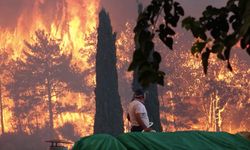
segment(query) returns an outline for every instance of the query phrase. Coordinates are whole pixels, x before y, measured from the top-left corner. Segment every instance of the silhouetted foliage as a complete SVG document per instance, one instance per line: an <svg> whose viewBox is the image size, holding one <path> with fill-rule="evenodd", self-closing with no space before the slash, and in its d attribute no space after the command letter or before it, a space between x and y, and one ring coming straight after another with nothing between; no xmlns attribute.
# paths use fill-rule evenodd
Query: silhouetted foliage
<svg viewBox="0 0 250 150"><path fill-rule="evenodd" d="M229 61L230 57L231 48L240 41L241 45L241 48L246 49L249 55L250 47L249 33L250 31L250 21L249 17L250 11L250 2L247 0L229 0L226 6L221 8L217 8L210 6L207 7L202 16L198 21L192 17L188 17L183 20L182 24L187 30L191 30L195 38L199 38L197 42L196 41L191 49L192 54L200 53L201 55L204 72L206 74L208 68L210 53L215 53L221 59L227 61L227 66L229 70L233 70ZM133 55L133 59L127 71L138 71L139 75L139 80L142 86L147 86L151 83L157 83L163 86L164 82L164 77L165 73L159 70L159 65L161 61L161 55L157 51L152 52L154 45L153 39L157 33L159 38L169 49L173 49L173 38L175 31L171 28L176 27L181 15L182 17L184 15L184 11L178 2L171 0L152 0L148 7L138 16L137 24L134 29L135 37L135 44L141 46L137 47ZM208 46L208 43L212 43L212 46ZM164 20L161 22L156 22L159 20ZM209 33L206 31L209 31L211 36L209 38ZM153 53L153 59L151 57L151 53ZM163 18L159 19L162 15Z"/></svg>
<svg viewBox="0 0 250 150"><path fill-rule="evenodd" d="M133 55L133 59L127 71L138 71L138 79L142 86L147 86L151 83L157 83L164 86L164 77L165 73L159 70L159 66L161 61L161 57L160 53L154 50L154 44L153 39L157 33L159 38L168 48L172 49L173 41L173 36L176 34L172 28L176 27L180 17L184 15L184 12L182 8L179 3L172 0L153 0L150 4L143 12L139 14L138 18L137 23L134 29L135 37L134 37L136 48ZM158 20L164 20L160 25L158 22ZM163 13L164 17L162 19L161 17Z"/></svg>
<svg viewBox="0 0 250 150"><path fill-rule="evenodd" d="M103 8L99 14L98 40L97 46L96 61L96 87L95 91L96 99L96 110L94 126L94 133L107 133L113 135L118 135L123 132L123 113L119 95L118 90L118 81L116 65L117 60L116 59L116 48L115 44L116 38L116 33L113 33L110 19L108 14Z"/></svg>
<svg viewBox="0 0 250 150"><path fill-rule="evenodd" d="M249 46L250 42L250 21L249 17L250 11L250 2L247 0L229 0L225 6L220 8L216 8L212 6L207 6L203 12L201 17L197 20L192 17L188 17L183 20L182 24L186 29L191 31L194 37L201 39L194 43L192 49L192 53L202 53L202 62L205 74L207 72L208 64L208 60L211 53L215 53L219 59L227 61L227 66L230 71L232 71L231 65L229 61L232 47L240 41L241 48L246 50L250 56L250 50Z"/></svg>

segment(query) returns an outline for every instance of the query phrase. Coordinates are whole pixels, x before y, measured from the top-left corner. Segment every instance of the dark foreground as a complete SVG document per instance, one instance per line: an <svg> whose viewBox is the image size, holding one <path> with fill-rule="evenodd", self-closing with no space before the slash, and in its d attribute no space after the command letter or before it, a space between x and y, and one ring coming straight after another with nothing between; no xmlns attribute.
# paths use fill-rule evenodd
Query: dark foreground
<svg viewBox="0 0 250 150"><path fill-rule="evenodd" d="M85 137L76 142L72 150L133 150L191 150L250 150L250 141L238 134L231 134L224 132L216 132L194 131L179 131L181 132L157 133L128 133L122 134L116 138L109 135L103 134L99 134Z"/></svg>

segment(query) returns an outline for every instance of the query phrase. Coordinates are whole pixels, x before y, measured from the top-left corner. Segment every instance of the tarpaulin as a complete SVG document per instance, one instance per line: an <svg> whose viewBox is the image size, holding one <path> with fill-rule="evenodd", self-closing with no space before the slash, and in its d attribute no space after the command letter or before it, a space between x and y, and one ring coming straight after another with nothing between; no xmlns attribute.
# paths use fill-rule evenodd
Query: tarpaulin
<svg viewBox="0 0 250 150"><path fill-rule="evenodd" d="M140 133L142 132L125 133L120 135L116 138L111 136L105 135L93 135L87 138L83 138L75 144L73 150L108 150L106 149L113 150L172 150L250 150L250 141L241 136L237 134L231 134L224 132L217 132L195 131L180 131L176 132L155 132L157 133L148 132ZM84 144L86 146L80 146Z"/></svg>
<svg viewBox="0 0 250 150"><path fill-rule="evenodd" d="M127 150L116 138L110 135L104 134L95 134L97 135L93 135L86 137L81 138L81 139L74 144L73 149L74 150Z"/></svg>

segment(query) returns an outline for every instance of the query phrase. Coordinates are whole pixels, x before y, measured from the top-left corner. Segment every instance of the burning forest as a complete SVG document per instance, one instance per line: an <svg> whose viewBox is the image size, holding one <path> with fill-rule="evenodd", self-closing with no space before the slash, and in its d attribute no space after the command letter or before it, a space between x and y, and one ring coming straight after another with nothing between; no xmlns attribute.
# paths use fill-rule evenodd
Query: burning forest
<svg viewBox="0 0 250 150"><path fill-rule="evenodd" d="M130 124L126 118L127 107L132 97L132 87L133 73L127 72L132 56L135 45L132 37L134 36L133 30L135 23L131 21L127 22L122 30L116 33L114 29L110 28L113 39L114 58L107 51L102 63L97 61L97 49L103 49L107 47L98 44L100 33L101 23L111 19L106 11L107 20L101 20L99 12L103 11L100 4L100 0L22 0L18 1L12 0L0 1L0 9L4 12L0 14L0 125L0 149L17 149L17 145L23 145L22 149L31 149L35 146L42 150L48 147L44 141L54 136L74 142L81 137L93 134L96 110L97 90L102 88L98 83L98 78L106 75L104 70L98 77L96 66L112 59L115 63L117 75L111 76L117 80L117 87L111 90L119 92L114 96L121 105L122 131L127 132ZM157 41L156 49L161 51L163 63L160 67L166 72L165 86L158 86L158 99L160 107L160 117L162 131L202 130L209 131L225 131L231 133L250 130L250 76L249 61L242 59L237 55L232 55L231 62L234 71L230 72L214 55L210 59L210 64L207 75L204 75L200 56L195 56L190 53L190 46L183 40L186 36L180 32L174 38L175 51L169 51ZM9 11L5 6L17 5L10 18L6 17ZM107 82L104 88L111 86L110 82ZM29 140L31 144L24 145ZM111 24L117 20L110 20Z"/></svg>

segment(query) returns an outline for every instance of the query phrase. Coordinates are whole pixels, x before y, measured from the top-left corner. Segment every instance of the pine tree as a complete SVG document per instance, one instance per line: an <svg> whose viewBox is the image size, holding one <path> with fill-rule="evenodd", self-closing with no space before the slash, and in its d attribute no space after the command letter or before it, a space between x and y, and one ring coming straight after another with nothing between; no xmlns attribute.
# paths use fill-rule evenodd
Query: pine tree
<svg viewBox="0 0 250 150"><path fill-rule="evenodd" d="M59 40L52 39L43 31L36 31L36 40L34 44L26 43L27 49L24 50L24 57L16 61L16 66L14 70L13 76L13 80L8 86L10 93L11 97L15 100L15 110L17 115L21 115L20 113L27 117L24 113L28 114L32 110L37 107L47 109L49 113L49 117L48 126L52 133L54 129L54 121L55 107L57 102L52 101L53 97L59 97L63 95L66 90L71 89L81 89L81 79L80 73L71 67L71 55L62 54L59 46L60 44ZM38 112L35 112L35 116L30 119L34 119L38 117Z"/></svg>
<svg viewBox="0 0 250 150"><path fill-rule="evenodd" d="M97 46L96 63L96 87L95 91L96 97L96 110L94 128L94 133L107 133L113 135L117 135L123 132L123 115L122 108L118 91L118 81L116 65L116 48L115 44L116 38L116 34L112 30L111 22L108 14L103 8L99 14L98 40Z"/></svg>

